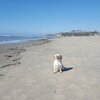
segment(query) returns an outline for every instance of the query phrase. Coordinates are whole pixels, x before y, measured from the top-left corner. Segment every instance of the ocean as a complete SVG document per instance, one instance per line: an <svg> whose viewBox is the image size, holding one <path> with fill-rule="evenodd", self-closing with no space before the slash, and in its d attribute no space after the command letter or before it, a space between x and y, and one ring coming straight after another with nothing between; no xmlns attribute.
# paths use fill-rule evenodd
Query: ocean
<svg viewBox="0 0 100 100"><path fill-rule="evenodd" d="M12 35L14 36L10 35L0 35L0 44L4 44L15 43L24 42L32 40L36 40L45 39L50 39L54 37L52 36L45 35L37 36L38 35L30 36L22 36Z"/></svg>

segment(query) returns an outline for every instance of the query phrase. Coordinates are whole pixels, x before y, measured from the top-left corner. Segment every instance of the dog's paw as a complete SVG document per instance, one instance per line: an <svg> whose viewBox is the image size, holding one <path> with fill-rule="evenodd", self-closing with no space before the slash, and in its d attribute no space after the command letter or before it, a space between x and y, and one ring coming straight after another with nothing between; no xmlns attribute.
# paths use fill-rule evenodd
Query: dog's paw
<svg viewBox="0 0 100 100"><path fill-rule="evenodd" d="M54 73L57 73L59 71L54 71Z"/></svg>
<svg viewBox="0 0 100 100"><path fill-rule="evenodd" d="M61 73L64 71L60 70L60 74Z"/></svg>

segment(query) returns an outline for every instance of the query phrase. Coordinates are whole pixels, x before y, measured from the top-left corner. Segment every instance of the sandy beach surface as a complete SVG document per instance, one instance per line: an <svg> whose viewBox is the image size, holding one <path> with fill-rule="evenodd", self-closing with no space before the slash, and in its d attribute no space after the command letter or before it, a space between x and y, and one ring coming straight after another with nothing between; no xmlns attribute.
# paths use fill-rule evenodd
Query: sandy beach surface
<svg viewBox="0 0 100 100"><path fill-rule="evenodd" d="M77 36L79 37L62 37L51 40L53 41L44 40L36 42L34 42L12 45L0 45L0 100L100 100L100 37L98 36L84 37ZM53 73L53 62L54 60L53 55L55 54L58 53L62 54L63 58L63 63L66 68L64 72L60 73Z"/></svg>

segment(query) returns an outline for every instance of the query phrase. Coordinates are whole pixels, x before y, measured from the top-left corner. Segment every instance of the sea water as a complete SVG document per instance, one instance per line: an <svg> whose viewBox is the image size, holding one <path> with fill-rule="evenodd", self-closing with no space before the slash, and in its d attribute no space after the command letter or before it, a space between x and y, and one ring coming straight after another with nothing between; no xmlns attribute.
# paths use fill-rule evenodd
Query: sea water
<svg viewBox="0 0 100 100"><path fill-rule="evenodd" d="M12 35L14 36L10 35L0 35L0 44L4 44L13 43L24 42L32 40L37 40L44 39L48 39L53 38L53 37L45 35L39 35L41 36L36 35L32 36L22 36Z"/></svg>

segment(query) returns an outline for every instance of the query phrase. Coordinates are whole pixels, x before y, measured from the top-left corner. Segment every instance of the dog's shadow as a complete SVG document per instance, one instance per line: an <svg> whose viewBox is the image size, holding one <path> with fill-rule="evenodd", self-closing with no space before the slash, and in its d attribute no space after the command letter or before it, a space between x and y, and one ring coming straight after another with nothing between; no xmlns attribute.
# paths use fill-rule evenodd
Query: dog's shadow
<svg viewBox="0 0 100 100"><path fill-rule="evenodd" d="M72 70L74 68L72 67L64 67L63 72Z"/></svg>

